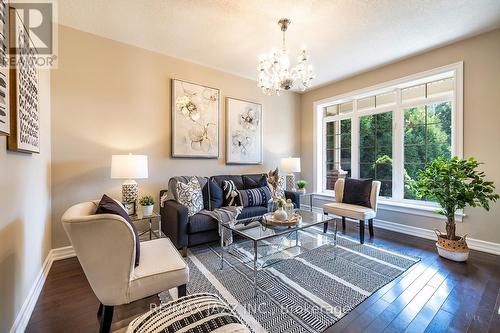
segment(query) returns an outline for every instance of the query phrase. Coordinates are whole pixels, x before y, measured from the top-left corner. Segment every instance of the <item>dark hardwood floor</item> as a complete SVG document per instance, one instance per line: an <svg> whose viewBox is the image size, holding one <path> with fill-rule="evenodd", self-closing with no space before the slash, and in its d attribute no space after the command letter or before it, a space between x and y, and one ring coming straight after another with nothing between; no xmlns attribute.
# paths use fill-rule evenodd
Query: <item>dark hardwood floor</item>
<svg viewBox="0 0 500 333"><path fill-rule="evenodd" d="M325 332L370 332L500 332L500 257L472 251L468 263L455 263L439 257L432 241L375 228L375 238L366 241L409 254L419 256L422 260L396 279L376 292L337 323ZM55 262L50 271L27 328L26 332L98 332L98 323L96 313L99 303L92 291L76 258L72 258ZM133 303L115 308L112 330L123 328L137 315L147 311L151 303L158 304L158 299L156 295ZM357 237L358 233L357 225L348 222L346 234Z"/></svg>

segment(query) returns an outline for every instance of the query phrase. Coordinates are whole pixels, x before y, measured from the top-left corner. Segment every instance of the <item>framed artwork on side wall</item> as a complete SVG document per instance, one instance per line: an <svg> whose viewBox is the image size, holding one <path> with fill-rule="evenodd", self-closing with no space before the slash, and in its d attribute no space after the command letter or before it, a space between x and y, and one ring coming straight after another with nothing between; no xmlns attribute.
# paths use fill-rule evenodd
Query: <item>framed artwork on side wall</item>
<svg viewBox="0 0 500 333"><path fill-rule="evenodd" d="M220 93L218 89L192 83L176 79L172 79L171 83L172 87L171 105L171 156L174 158L219 158L219 152Z"/></svg>
<svg viewBox="0 0 500 333"><path fill-rule="evenodd" d="M9 28L9 12L6 0L0 0L0 135L10 135L10 124L9 91L9 84L8 51L9 43L8 39L9 33L8 26Z"/></svg>
<svg viewBox="0 0 500 333"><path fill-rule="evenodd" d="M263 148L263 138L262 105L260 104L228 97L226 100L226 121L227 127L226 136L226 164L262 164Z"/></svg>
<svg viewBox="0 0 500 333"><path fill-rule="evenodd" d="M40 147L39 100L38 73L38 68L34 60L36 57L36 50L21 17L15 9L10 8L11 29L15 30L10 32L17 43L10 43L15 45L14 50L11 47L11 54L15 54L16 66L10 69L10 110L11 114L10 131L10 135L7 141L7 149L27 153L40 153Z"/></svg>

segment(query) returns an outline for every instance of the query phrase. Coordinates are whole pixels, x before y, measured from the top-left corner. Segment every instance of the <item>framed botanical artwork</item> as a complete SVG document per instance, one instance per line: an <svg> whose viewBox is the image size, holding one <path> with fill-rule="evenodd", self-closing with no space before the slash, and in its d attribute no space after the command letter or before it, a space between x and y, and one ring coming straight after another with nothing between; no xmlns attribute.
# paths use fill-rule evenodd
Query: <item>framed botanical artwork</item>
<svg viewBox="0 0 500 333"><path fill-rule="evenodd" d="M263 148L263 138L262 105L257 103L247 101L228 97L226 100L226 124L227 128L226 133L226 164L262 164Z"/></svg>
<svg viewBox="0 0 500 333"><path fill-rule="evenodd" d="M9 90L9 70L8 66L9 44L8 38L9 16L8 5L6 0L0 0L0 135L10 135L10 123Z"/></svg>
<svg viewBox="0 0 500 333"><path fill-rule="evenodd" d="M205 86L176 79L172 79L172 94L171 98L172 102L171 113L171 156L174 158L219 158L219 152L220 93L218 89Z"/></svg>
<svg viewBox="0 0 500 333"><path fill-rule="evenodd" d="M16 66L10 69L10 111L11 115L10 128L10 135L7 141L7 148L10 150L29 153L40 153L40 135L39 112L38 68L34 60L37 54L36 50L21 17L15 9L10 8L10 18L11 22L10 27L15 30L11 34L16 40L15 48L11 50L11 54L15 54Z"/></svg>

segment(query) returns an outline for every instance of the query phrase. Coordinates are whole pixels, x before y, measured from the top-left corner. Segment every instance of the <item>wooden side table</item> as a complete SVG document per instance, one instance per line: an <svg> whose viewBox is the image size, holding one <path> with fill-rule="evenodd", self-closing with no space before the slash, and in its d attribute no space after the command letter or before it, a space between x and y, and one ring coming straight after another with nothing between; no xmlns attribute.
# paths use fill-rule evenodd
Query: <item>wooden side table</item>
<svg viewBox="0 0 500 333"><path fill-rule="evenodd" d="M139 214L130 216L131 220L134 224L141 221L147 220L149 224L149 226L148 230L146 230L139 234L139 237L149 232L149 238L151 241L153 234L157 238L161 238L162 233L161 230L161 215L155 212L153 212L153 214L149 216L143 216ZM154 218L158 220L158 229L157 231L153 229L153 222Z"/></svg>

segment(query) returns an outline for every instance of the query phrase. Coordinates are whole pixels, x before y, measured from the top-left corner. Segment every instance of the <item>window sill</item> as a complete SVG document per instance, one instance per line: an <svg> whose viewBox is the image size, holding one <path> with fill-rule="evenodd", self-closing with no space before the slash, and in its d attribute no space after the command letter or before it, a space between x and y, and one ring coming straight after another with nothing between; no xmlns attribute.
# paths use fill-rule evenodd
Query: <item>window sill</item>
<svg viewBox="0 0 500 333"><path fill-rule="evenodd" d="M420 204L405 202L397 202L381 198L378 203L379 209L415 215L441 219L444 220L447 218L435 212L439 207L438 205L426 204ZM317 193L313 196L318 197L332 199L335 197L333 193ZM467 216L461 211L457 211L455 215L456 222L463 222L463 217Z"/></svg>

